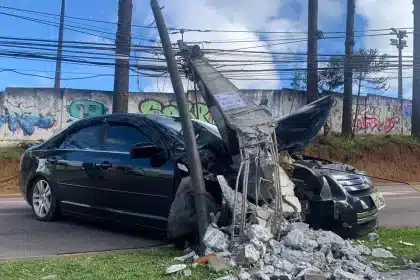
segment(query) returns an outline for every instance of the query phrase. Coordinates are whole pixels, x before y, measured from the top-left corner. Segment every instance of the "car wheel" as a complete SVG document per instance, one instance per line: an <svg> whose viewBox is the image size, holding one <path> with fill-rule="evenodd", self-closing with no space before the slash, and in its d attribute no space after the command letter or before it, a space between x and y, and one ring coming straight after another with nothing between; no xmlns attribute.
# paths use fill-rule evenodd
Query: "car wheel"
<svg viewBox="0 0 420 280"><path fill-rule="evenodd" d="M53 188L47 180L43 178L40 178L35 181L31 190L31 196L30 196L32 208L33 211L37 220L44 221L51 221L58 217L58 210L57 206L55 193Z"/></svg>

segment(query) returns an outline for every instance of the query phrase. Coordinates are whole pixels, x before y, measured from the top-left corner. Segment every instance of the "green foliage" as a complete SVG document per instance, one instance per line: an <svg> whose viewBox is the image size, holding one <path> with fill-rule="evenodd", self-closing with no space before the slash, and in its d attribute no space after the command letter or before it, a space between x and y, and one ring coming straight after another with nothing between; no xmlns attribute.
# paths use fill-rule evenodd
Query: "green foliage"
<svg viewBox="0 0 420 280"><path fill-rule="evenodd" d="M52 258L31 260L19 260L0 262L0 279L17 280L24 280L41 279L48 276L55 275L54 279L67 280L121 280L125 279L129 280L133 279L144 280L167 279L175 279L172 275L169 276L165 275L165 271L168 266L177 263L172 259L176 256L181 256L184 252L166 248L161 249L143 250L132 253L106 253L69 256L61 256ZM208 279L208 280L215 279L222 275L209 272L207 267L201 265L192 270L192 276L185 279L195 280Z"/></svg>

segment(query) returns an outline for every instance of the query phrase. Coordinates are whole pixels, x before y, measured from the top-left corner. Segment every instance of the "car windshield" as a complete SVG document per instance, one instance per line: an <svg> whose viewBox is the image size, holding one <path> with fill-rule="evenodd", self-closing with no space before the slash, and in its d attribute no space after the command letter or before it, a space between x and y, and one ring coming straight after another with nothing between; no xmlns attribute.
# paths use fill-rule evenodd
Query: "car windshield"
<svg viewBox="0 0 420 280"><path fill-rule="evenodd" d="M217 141L221 141L221 136L216 126L205 122L193 119L193 125L196 137L197 144L199 148ZM183 134L181 133L182 129L181 119L178 117L162 115L156 115L148 115L147 117L157 122L165 127L175 135L178 140L184 141Z"/></svg>

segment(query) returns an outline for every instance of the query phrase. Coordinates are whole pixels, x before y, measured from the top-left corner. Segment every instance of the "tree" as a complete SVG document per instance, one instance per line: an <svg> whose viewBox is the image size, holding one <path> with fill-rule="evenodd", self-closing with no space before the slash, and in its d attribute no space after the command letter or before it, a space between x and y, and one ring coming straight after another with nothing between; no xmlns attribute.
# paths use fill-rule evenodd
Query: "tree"
<svg viewBox="0 0 420 280"><path fill-rule="evenodd" d="M344 73L342 68L343 62L343 57L331 57L329 61L326 66L318 71L318 93L329 94L337 90L343 86L344 82ZM293 78L291 85L295 90L300 90L307 91L307 77L305 73L301 72L295 72ZM324 125L324 135L326 136L330 129L327 121Z"/></svg>
<svg viewBox="0 0 420 280"><path fill-rule="evenodd" d="M353 55L352 60L353 78L353 82L357 87L357 95L356 108L352 132L352 136L354 137L359 106L359 100L361 93L364 88L374 92L386 92L389 88L389 77L385 77L380 74L389 67L389 62L387 54L379 54L379 51L376 49L367 49L361 48Z"/></svg>

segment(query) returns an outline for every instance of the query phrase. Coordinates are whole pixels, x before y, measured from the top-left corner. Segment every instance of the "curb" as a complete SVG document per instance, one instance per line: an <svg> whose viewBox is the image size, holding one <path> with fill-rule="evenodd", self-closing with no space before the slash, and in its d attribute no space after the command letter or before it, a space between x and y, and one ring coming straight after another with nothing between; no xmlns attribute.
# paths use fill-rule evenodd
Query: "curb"
<svg viewBox="0 0 420 280"><path fill-rule="evenodd" d="M0 194L0 199L3 198L23 198L21 194L19 193L13 193L11 194Z"/></svg>
<svg viewBox="0 0 420 280"><path fill-rule="evenodd" d="M171 248L173 245L161 243L159 244L135 248L119 249L108 249L96 251L82 252L66 253L62 253L47 255L20 256L19 257L7 258L9 257L0 258L0 262L17 261L22 261L42 259L49 259L59 257L85 256L91 256L100 254L113 253L133 253L138 252L143 250L163 248Z"/></svg>
<svg viewBox="0 0 420 280"><path fill-rule="evenodd" d="M379 183L375 182L377 183L374 182L374 185L379 186L386 186L401 185L408 185L405 183ZM420 182L407 182L410 184L415 186L416 185L420 185Z"/></svg>

